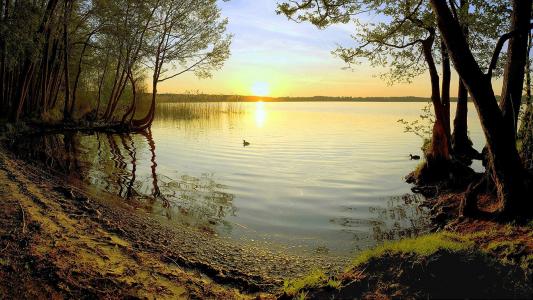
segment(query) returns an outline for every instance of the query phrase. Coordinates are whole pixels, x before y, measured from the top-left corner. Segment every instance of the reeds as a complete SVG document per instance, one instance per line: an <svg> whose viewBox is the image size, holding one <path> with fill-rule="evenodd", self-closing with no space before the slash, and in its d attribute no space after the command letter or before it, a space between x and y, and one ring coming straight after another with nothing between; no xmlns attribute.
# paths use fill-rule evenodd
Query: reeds
<svg viewBox="0 0 533 300"><path fill-rule="evenodd" d="M171 119L185 120L204 119L216 118L225 115L239 115L247 112L243 104L244 103L234 102L178 102L174 103L162 103L157 106L157 118L166 120Z"/></svg>

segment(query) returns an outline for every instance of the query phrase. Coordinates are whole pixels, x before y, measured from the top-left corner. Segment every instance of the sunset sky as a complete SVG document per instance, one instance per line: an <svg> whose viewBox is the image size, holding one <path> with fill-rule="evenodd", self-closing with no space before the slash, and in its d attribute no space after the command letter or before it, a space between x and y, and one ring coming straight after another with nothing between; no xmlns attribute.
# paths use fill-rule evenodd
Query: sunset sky
<svg viewBox="0 0 533 300"><path fill-rule="evenodd" d="M397 84L389 87L378 75L384 71L373 68L363 62L352 70L343 69L346 65L330 53L339 44L346 46L354 45L350 35L353 31L350 25L337 25L322 31L309 24L297 24L275 13L276 3L283 0L232 0L228 2L219 1L224 15L229 19L229 32L234 35L231 51L231 57L222 69L214 73L211 79L196 79L193 74L187 74L170 81L162 83L159 89L160 93L182 93L188 91L198 91L210 94L224 94L284 96L352 96L356 97L379 96L429 96L430 90L427 75L416 78L412 84ZM457 84L454 76L452 93L455 94ZM495 90L501 85L496 84Z"/></svg>

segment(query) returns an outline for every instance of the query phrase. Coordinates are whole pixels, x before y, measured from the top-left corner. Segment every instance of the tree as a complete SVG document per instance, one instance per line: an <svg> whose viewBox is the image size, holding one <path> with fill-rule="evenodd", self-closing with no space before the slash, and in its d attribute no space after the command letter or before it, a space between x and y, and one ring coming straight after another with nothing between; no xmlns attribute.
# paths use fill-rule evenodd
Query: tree
<svg viewBox="0 0 533 300"><path fill-rule="evenodd" d="M200 77L209 77L211 71L220 68L229 56L229 48L231 41L231 36L225 34L227 19L221 19L220 13L215 0L186 0L179 2L168 0L158 0L155 9L154 17L150 26L151 36L148 47L150 55L148 61L153 72L152 79L152 94L150 108L145 117L139 120L134 120L133 124L141 129L150 126L154 118L158 84L162 82L176 77L187 72L193 72Z"/></svg>
<svg viewBox="0 0 533 300"><path fill-rule="evenodd" d="M517 2L526 2L529 12L528 21L531 13L531 0L513 0L512 27L511 32L502 36L498 43L490 66L487 73L483 73L471 50L463 33L462 27L458 19L454 18L451 8L445 2L436 0L429 0L437 19L439 28L456 68L472 97L480 118L487 142L489 152L492 175L497 188L498 197L502 204L500 211L502 215L512 216L531 213L531 204L523 199L525 189L524 182L525 173L520 160L515 142L515 128L512 123L506 121L505 114L498 105L491 83L492 70L498 59L500 51L505 41L515 35L529 32L529 23L525 26L518 20L525 16L517 10L524 5ZM518 55L511 59L523 62L522 70L525 66L525 59ZM472 210L475 204L471 203L464 203L467 211ZM515 67L518 63L512 61L507 63L508 68ZM504 81L510 80L508 75Z"/></svg>

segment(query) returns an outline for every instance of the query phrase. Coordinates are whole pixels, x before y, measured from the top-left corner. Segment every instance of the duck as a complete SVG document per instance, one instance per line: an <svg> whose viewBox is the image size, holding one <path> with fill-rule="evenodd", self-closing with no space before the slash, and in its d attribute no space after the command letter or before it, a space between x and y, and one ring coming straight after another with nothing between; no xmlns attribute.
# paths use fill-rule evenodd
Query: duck
<svg viewBox="0 0 533 300"><path fill-rule="evenodd" d="M414 155L410 154L410 159L413 160L420 160L421 157L418 155Z"/></svg>
<svg viewBox="0 0 533 300"><path fill-rule="evenodd" d="M245 140L243 140L243 146L246 147L250 145L250 143Z"/></svg>

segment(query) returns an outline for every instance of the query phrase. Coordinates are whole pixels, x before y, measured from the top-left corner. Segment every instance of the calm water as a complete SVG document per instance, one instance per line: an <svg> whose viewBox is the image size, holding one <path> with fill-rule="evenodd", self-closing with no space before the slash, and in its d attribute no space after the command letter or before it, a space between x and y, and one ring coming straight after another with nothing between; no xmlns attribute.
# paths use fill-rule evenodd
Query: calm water
<svg viewBox="0 0 533 300"><path fill-rule="evenodd" d="M134 207L160 218L162 222L175 222L196 227L225 238L272 247L290 248L300 252L340 255L355 252L385 241L419 234L427 228L425 213L417 207L422 198L412 194L403 177L417 166L418 162L409 160L408 154L420 154L421 138L404 133L398 119L415 120L424 103L259 103L234 104L241 107L229 113L219 113L209 117L191 114L184 117L179 105L169 104L159 105L157 118L149 134L125 136L102 134L72 134L37 137L19 141L15 148L20 155L44 163L73 181L81 180L103 190L119 195ZM482 134L476 118L472 116L471 135L477 149L482 146ZM214 111L223 108L228 104L196 104L210 106ZM243 147L243 138L252 143L247 147Z"/></svg>

